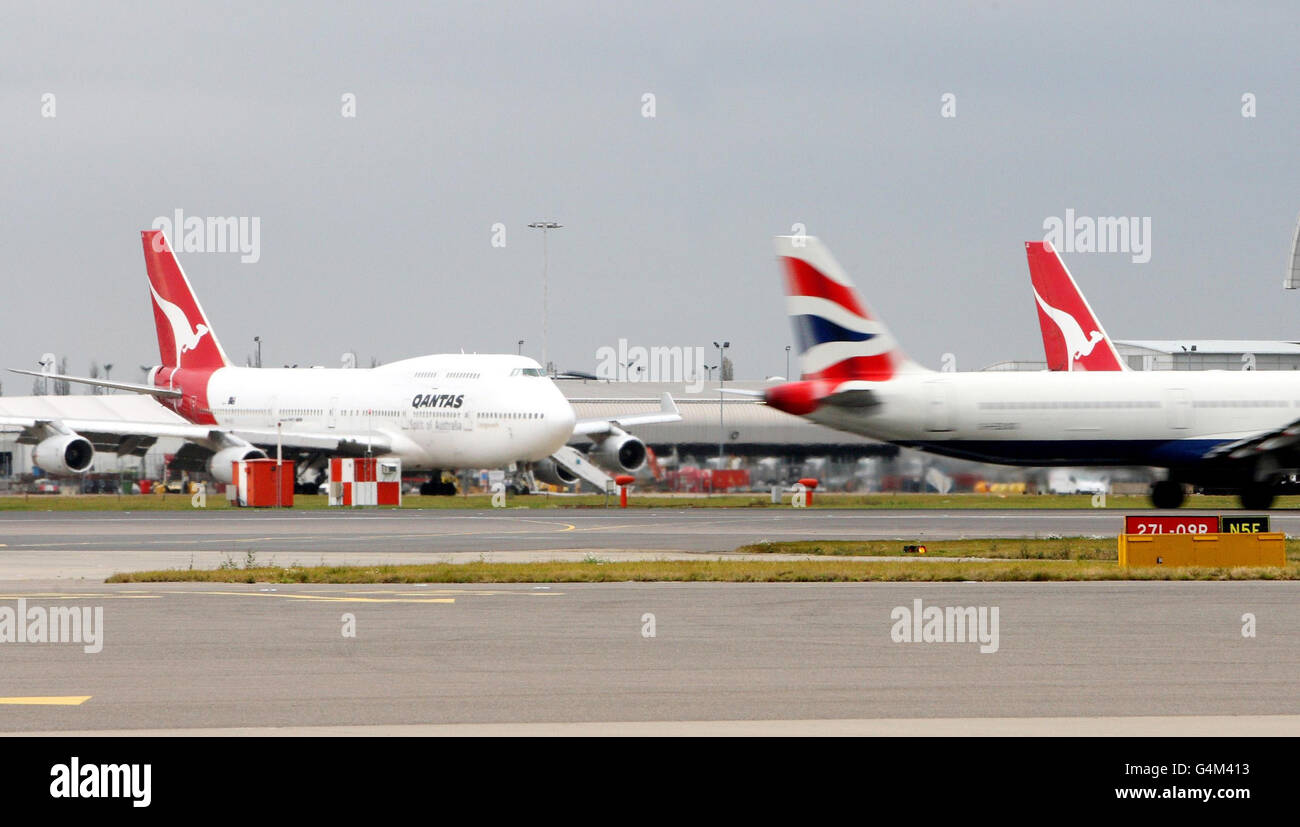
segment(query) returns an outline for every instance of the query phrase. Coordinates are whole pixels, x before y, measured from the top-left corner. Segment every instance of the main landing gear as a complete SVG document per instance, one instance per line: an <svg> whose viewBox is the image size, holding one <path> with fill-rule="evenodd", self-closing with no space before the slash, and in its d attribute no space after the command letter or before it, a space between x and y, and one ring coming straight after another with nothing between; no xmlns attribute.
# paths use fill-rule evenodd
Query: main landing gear
<svg viewBox="0 0 1300 827"><path fill-rule="evenodd" d="M1276 495L1274 487L1266 483L1253 483L1240 490L1239 497L1242 508L1248 510L1267 510L1272 506Z"/></svg>
<svg viewBox="0 0 1300 827"><path fill-rule="evenodd" d="M429 496L452 496L456 495L457 491L455 482L447 482L443 481L441 472L436 472L431 475L430 480L420 485L419 494Z"/></svg>
<svg viewBox="0 0 1300 827"><path fill-rule="evenodd" d="M1163 480L1154 483L1151 488L1150 496L1154 507L1162 509L1175 509L1180 507L1185 500L1185 492L1182 484L1174 480Z"/></svg>
<svg viewBox="0 0 1300 827"><path fill-rule="evenodd" d="M1235 490L1242 509L1254 511L1268 510L1273 506L1278 492L1277 487L1270 482L1251 482ZM1172 479L1153 483L1150 496L1154 507L1164 509L1180 508L1183 504L1185 497L1183 485ZM1234 489L1221 489L1206 492L1226 494Z"/></svg>

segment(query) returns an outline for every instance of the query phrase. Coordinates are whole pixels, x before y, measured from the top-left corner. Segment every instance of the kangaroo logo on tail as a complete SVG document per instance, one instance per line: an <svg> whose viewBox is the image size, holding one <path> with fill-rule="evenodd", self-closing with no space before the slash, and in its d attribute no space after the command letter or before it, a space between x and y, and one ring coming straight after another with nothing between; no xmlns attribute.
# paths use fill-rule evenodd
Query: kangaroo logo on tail
<svg viewBox="0 0 1300 827"><path fill-rule="evenodd" d="M150 291L152 299L160 357L166 367L190 369L215 369L229 366L229 362L190 284L161 231L153 230L142 232L143 248Z"/></svg>
<svg viewBox="0 0 1300 827"><path fill-rule="evenodd" d="M1025 242L1032 289L1036 300L1038 318L1048 369L1055 371L1122 371L1127 369L1112 341L1058 254L1049 242Z"/></svg>
<svg viewBox="0 0 1300 827"><path fill-rule="evenodd" d="M166 317L172 328L173 340L175 347L175 364L180 366L182 354L195 349L200 341L209 331L206 325L199 323L192 331L189 321L184 312L179 306L164 299L158 294L151 284L150 288L153 298Z"/></svg>
<svg viewBox="0 0 1300 827"><path fill-rule="evenodd" d="M1093 330L1087 335L1074 317L1066 312L1047 304L1035 288L1034 293L1036 300L1040 307L1056 325L1065 341L1069 365L1067 369L1072 369L1075 361L1090 354L1098 343L1105 337L1099 330Z"/></svg>

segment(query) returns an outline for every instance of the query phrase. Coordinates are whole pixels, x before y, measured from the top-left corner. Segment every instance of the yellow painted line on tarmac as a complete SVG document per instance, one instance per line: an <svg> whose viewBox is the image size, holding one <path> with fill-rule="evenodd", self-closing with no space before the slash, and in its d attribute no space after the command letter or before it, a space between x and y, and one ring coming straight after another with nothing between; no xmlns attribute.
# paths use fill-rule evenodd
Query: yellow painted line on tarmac
<svg viewBox="0 0 1300 827"><path fill-rule="evenodd" d="M129 593L118 594L110 593L15 593L11 594L0 594L0 600L34 599L51 600L90 599L100 600L129 599L158 599L161 595L151 594Z"/></svg>
<svg viewBox="0 0 1300 827"><path fill-rule="evenodd" d="M548 591L515 591L493 590L479 590L448 588L442 588L418 592L413 594L476 596L551 596L562 595L564 592ZM372 594L405 594L409 595L414 593L407 591L385 590L373 590L369 591L358 591L352 593L365 595Z"/></svg>
<svg viewBox="0 0 1300 827"><path fill-rule="evenodd" d="M522 519L517 522L526 523L533 523L543 525L556 525L555 521L547 520L538 520ZM576 530L576 525L574 524L563 522L557 524L565 527L561 529L561 532ZM493 533L491 532L482 532L485 533Z"/></svg>
<svg viewBox="0 0 1300 827"><path fill-rule="evenodd" d="M225 596L244 596L295 599L326 602L383 603L455 603L455 598L423 598L409 599L387 598L342 597L317 594L297 594L277 592L210 591L172 592L176 594L197 594Z"/></svg>
<svg viewBox="0 0 1300 827"><path fill-rule="evenodd" d="M88 700L93 696L33 696L29 697L0 697L0 705L45 705L68 706L79 706Z"/></svg>
<svg viewBox="0 0 1300 827"><path fill-rule="evenodd" d="M577 530L584 532L611 531L638 528L653 528L658 524L652 523L643 523L641 524L621 524L585 527Z"/></svg>

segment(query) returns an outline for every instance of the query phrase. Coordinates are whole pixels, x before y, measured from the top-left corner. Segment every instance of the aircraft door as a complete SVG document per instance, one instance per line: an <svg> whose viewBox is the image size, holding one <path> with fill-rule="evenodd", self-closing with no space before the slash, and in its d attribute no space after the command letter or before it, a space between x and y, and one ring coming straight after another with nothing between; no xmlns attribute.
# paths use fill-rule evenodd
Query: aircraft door
<svg viewBox="0 0 1300 827"><path fill-rule="evenodd" d="M925 429L931 432L950 432L954 430L954 409L952 388L948 383L941 381L931 381L925 383L926 392Z"/></svg>
<svg viewBox="0 0 1300 827"><path fill-rule="evenodd" d="M1170 388L1165 390L1165 404L1168 428L1176 430L1183 430L1191 428L1193 423L1193 409L1190 391L1183 388Z"/></svg>

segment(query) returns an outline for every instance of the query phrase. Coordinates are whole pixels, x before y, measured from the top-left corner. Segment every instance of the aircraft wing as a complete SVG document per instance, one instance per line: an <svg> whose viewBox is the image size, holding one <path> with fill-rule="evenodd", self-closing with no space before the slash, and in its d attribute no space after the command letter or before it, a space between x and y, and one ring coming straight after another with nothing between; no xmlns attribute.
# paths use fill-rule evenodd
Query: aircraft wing
<svg viewBox="0 0 1300 827"><path fill-rule="evenodd" d="M274 449L278 441L284 450L306 450L348 454L363 454L368 451L382 453L391 449L390 440L383 433L301 432L287 429L280 435L273 429L233 428L181 423L13 416L0 414L0 429L22 431L19 442L34 443L58 433L74 432L87 438L98 451L142 455L158 438L173 437L196 443L206 448L213 449L243 442L267 449Z"/></svg>
<svg viewBox="0 0 1300 827"><path fill-rule="evenodd" d="M1295 448L1300 445L1300 419L1282 428L1258 434L1239 440L1217 446L1205 454L1206 459L1212 458L1240 460Z"/></svg>
<svg viewBox="0 0 1300 827"><path fill-rule="evenodd" d="M665 392L661 398L660 412L648 414L632 414L596 419L577 421L573 430L573 435L593 435L608 434L616 429L648 424L675 422L681 421L682 417L670 394Z"/></svg>

